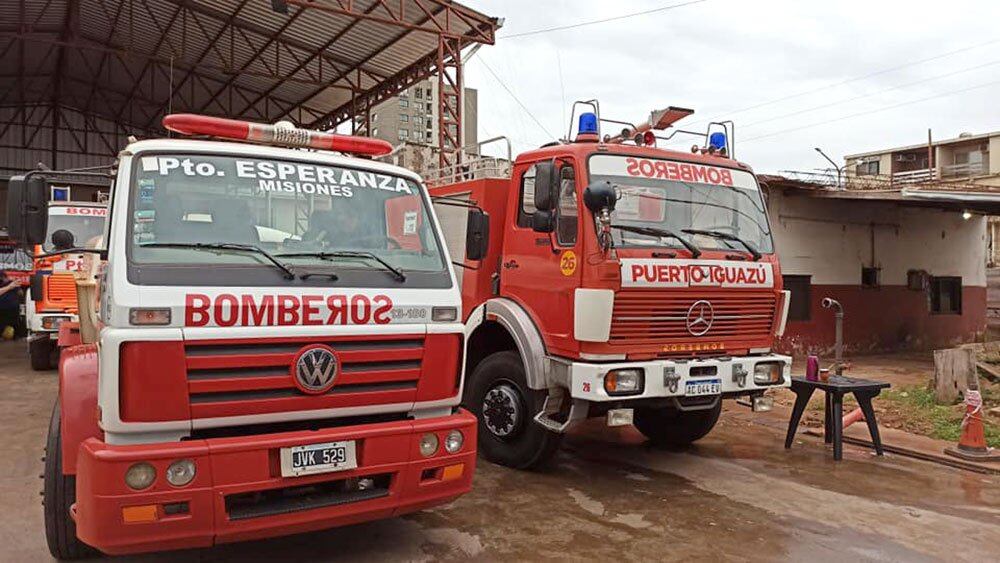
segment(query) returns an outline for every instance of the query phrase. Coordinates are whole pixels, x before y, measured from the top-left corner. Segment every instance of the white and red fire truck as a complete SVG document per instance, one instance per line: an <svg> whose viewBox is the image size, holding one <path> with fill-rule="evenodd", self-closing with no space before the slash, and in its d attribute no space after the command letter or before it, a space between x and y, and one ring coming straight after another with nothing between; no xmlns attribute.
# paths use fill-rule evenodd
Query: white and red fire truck
<svg viewBox="0 0 1000 563"><path fill-rule="evenodd" d="M166 139L134 141L119 154L103 248L69 250L101 253L108 261L99 281L99 341L65 349L60 364L60 391L50 424L44 479L46 536L51 553L62 560L83 556L96 549L109 555L193 547L308 531L393 516L446 502L470 490L476 452L476 419L460 407L465 337L460 295L441 232L420 178L410 171L367 159L392 149L383 141L191 115L166 116L164 126L178 133L216 137L224 140ZM45 232L44 171L12 180L9 213L12 234L26 244L40 243ZM485 223L480 211L467 211L476 226Z"/></svg>
<svg viewBox="0 0 1000 563"><path fill-rule="evenodd" d="M482 260L465 262L458 272L470 331L464 404L479 417L479 449L488 460L523 469L541 464L554 452L563 432L585 417L606 416L609 425L633 424L653 442L674 445L687 444L708 434L720 416L722 398L738 398L758 411L770 407L766 389L790 385L790 358L771 351L775 338L783 329L788 308L761 191L750 167L730 158L726 124L709 128L705 145L686 152L656 148L657 132L692 112L678 107L653 113L647 124L626 126L620 134L600 136L597 103L590 103L594 110L581 115L576 137L521 154L502 174L490 174L497 164L466 163L454 178L430 188L434 197L478 205L490 214L489 252ZM450 248L459 250L465 238L463 217L439 209Z"/></svg>
<svg viewBox="0 0 1000 563"><path fill-rule="evenodd" d="M80 253L63 253L35 259L25 300L25 322L28 332L28 350L31 367L36 370L54 369L58 364L60 348L57 344L57 337L62 323L78 323L77 308L76 275L83 271L88 261L87 255ZM104 230L107 208L106 203L76 202L49 202L48 207L48 222L45 240L33 248L36 255L45 254L57 250L57 242L69 248L79 246L90 249L97 248Z"/></svg>

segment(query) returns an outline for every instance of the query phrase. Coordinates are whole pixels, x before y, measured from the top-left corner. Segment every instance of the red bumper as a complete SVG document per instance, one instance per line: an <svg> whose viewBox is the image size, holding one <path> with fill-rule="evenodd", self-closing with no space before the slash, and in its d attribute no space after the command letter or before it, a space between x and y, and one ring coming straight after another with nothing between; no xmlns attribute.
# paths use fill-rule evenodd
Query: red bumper
<svg viewBox="0 0 1000 563"><path fill-rule="evenodd" d="M464 409L450 416L420 420L365 424L347 427L232 438L218 438L152 445L115 446L90 438L81 445L77 468L77 498L74 515L80 540L110 555L209 546L215 544L285 535L386 518L445 503L469 491L476 460L476 419ZM299 477L281 478L279 451L282 447L355 439L358 469ZM141 461L150 462L158 472L153 486L141 492L132 491L122 481L129 465ZM194 460L198 471L193 481L185 487L172 487L164 477L169 463L182 457ZM331 493L337 481L372 477L376 487L352 494ZM441 446L436 454L426 459L419 452L419 439L427 432L437 433ZM464 445L455 455L444 452L444 436L452 429L460 429L465 437ZM289 504L287 495L297 499Z"/></svg>

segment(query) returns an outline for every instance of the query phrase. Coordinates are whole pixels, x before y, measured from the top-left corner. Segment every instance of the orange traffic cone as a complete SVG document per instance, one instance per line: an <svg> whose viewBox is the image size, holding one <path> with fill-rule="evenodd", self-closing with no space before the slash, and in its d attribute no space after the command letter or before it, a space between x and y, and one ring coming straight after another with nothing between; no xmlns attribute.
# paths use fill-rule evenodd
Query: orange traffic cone
<svg viewBox="0 0 1000 563"><path fill-rule="evenodd" d="M945 448L944 453L963 459L974 461L987 461L1000 460L1000 453L987 446L982 418L982 399L978 390L967 389L965 393L966 414L962 423L961 435L957 447L951 447Z"/></svg>

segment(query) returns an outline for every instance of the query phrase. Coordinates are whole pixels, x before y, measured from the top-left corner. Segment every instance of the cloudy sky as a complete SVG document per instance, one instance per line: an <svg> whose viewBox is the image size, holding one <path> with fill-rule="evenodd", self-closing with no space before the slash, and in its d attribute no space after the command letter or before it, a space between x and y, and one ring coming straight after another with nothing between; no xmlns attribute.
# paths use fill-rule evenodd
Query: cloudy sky
<svg viewBox="0 0 1000 563"><path fill-rule="evenodd" d="M604 117L640 122L654 109L673 105L696 109L695 115L680 123L685 128L703 129L708 118L735 120L737 156L760 172L819 169L829 166L812 148L817 146L838 161L846 154L925 141L929 127L936 139L953 138L963 131L982 132L1000 130L1000 2L963 0L929 3L902 0L815 2L795 0L619 0L464 0L465 4L506 20L495 45L483 47L466 65L466 84L479 90L479 137L510 136L518 153L566 134L572 100L598 98ZM685 6L571 29L508 37L538 30L630 14L688 2ZM688 137L679 144L689 148L694 139Z"/></svg>

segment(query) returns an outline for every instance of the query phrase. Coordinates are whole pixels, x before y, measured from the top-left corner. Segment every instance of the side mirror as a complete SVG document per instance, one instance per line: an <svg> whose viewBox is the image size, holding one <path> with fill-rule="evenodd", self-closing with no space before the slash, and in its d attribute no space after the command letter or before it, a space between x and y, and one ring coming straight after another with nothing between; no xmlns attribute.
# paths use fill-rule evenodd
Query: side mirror
<svg viewBox="0 0 1000 563"><path fill-rule="evenodd" d="M550 233L554 231L554 213L551 211L536 210L532 215L532 227L535 232L546 233Z"/></svg>
<svg viewBox="0 0 1000 563"><path fill-rule="evenodd" d="M536 173L534 187L534 205L537 210L546 211L550 211L554 209L558 193L559 184L555 161L539 163L535 165Z"/></svg>
<svg viewBox="0 0 1000 563"><path fill-rule="evenodd" d="M30 282L29 289L30 297L33 301L38 302L42 301L45 295L43 287L44 279L44 275L35 273L30 276L29 281Z"/></svg>
<svg viewBox="0 0 1000 563"><path fill-rule="evenodd" d="M46 179L38 175L31 175L26 178L22 176L11 177L8 184L7 223L9 236L25 247L41 244L45 241L48 217L47 210L48 183Z"/></svg>
<svg viewBox="0 0 1000 563"><path fill-rule="evenodd" d="M470 209L468 213L465 248L467 260L482 260L487 255L489 243L489 215L484 211L477 209Z"/></svg>
<svg viewBox="0 0 1000 563"><path fill-rule="evenodd" d="M589 185L584 191L584 203L591 212L599 214L605 207L610 211L615 209L618 196L612 184L608 181L602 181Z"/></svg>

